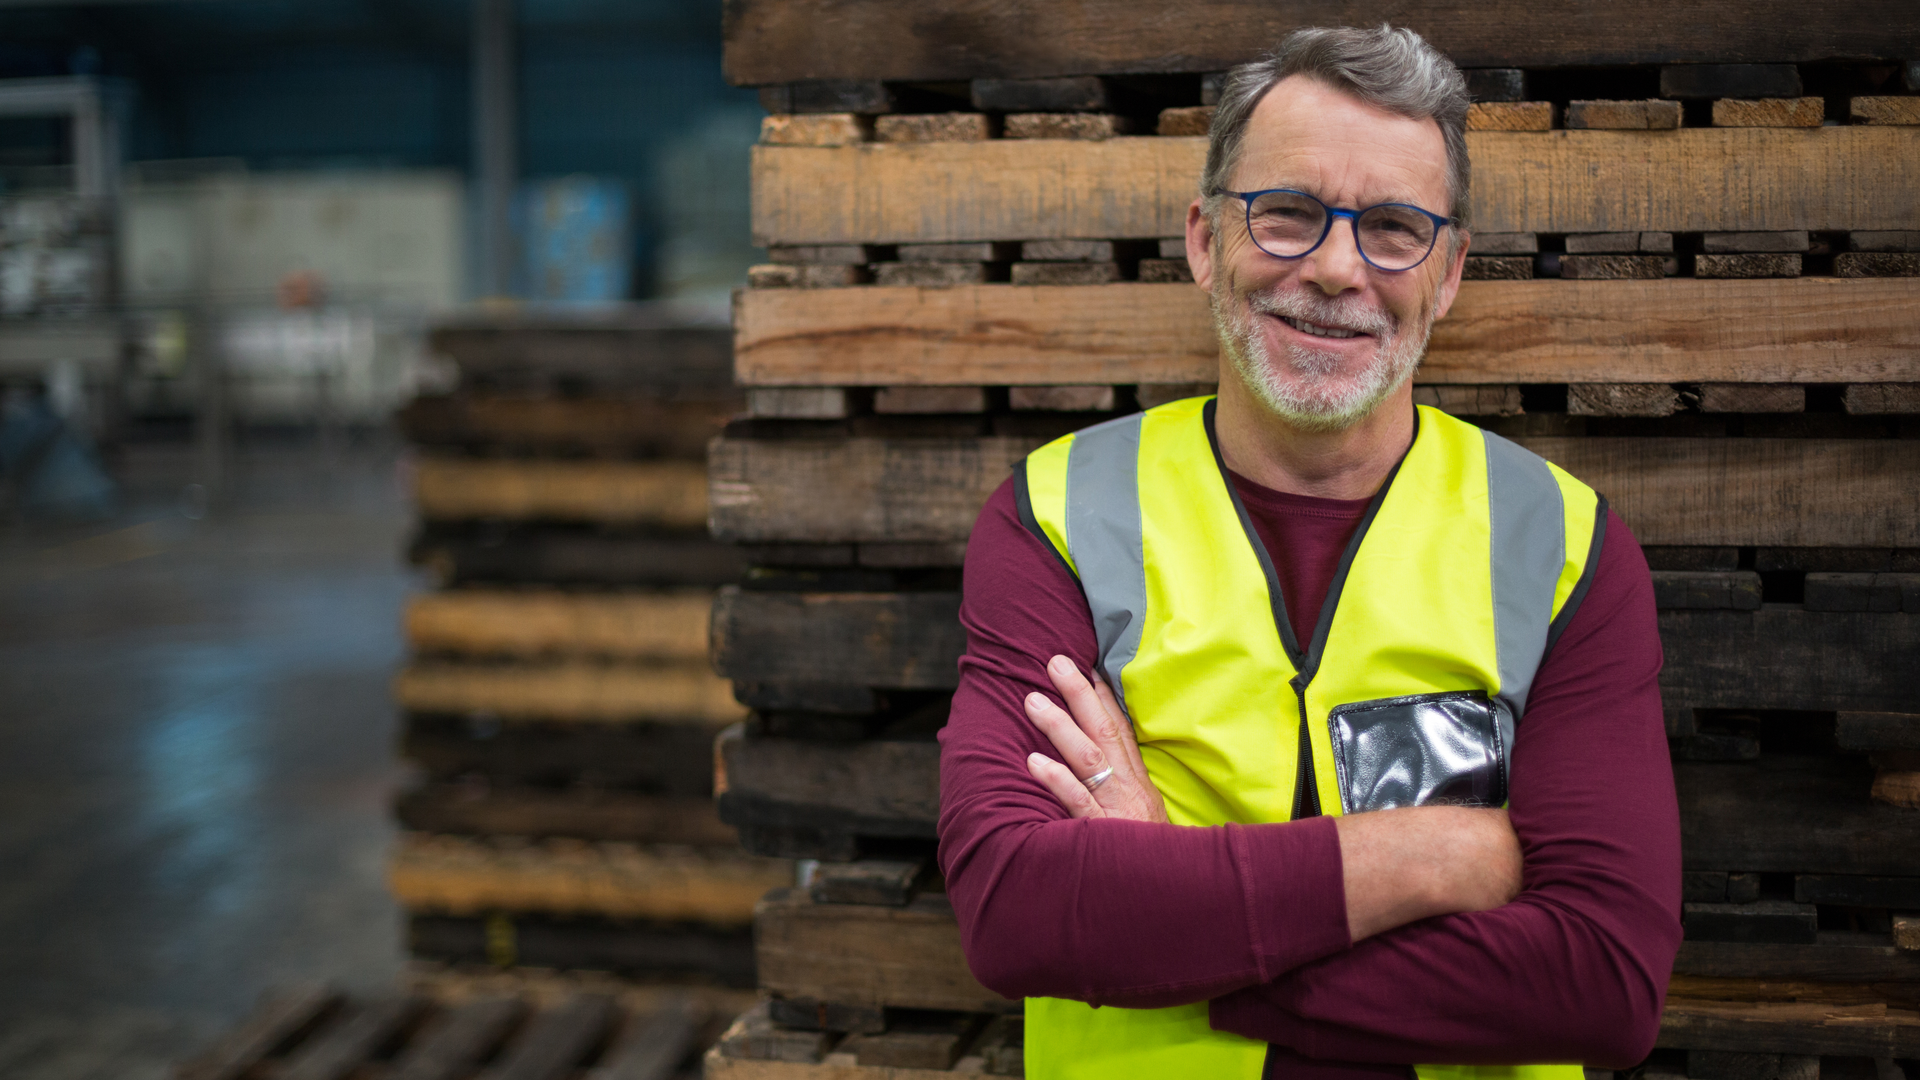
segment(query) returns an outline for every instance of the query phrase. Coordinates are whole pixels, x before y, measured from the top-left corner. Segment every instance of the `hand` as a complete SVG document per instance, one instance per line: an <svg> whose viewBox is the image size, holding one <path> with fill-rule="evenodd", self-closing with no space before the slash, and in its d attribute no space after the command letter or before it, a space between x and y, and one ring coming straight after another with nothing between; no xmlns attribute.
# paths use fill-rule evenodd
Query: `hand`
<svg viewBox="0 0 1920 1080"><path fill-rule="evenodd" d="M1163 823L1168 821L1163 799L1147 773L1128 718L1109 688L1097 678L1090 684L1068 657L1055 655L1048 664L1048 675L1072 712L1062 710L1042 693L1029 694L1024 705L1029 719L1046 735L1065 764L1039 753L1029 754L1028 769L1074 818L1106 818ZM1091 792L1084 781L1111 767L1112 773Z"/></svg>

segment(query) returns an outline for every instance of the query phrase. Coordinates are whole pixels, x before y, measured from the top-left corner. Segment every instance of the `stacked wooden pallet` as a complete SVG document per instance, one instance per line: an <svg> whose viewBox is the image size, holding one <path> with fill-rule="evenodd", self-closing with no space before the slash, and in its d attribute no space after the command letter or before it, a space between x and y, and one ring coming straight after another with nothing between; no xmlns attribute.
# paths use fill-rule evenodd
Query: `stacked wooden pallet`
<svg viewBox="0 0 1920 1080"><path fill-rule="evenodd" d="M497 1080L663 1080L688 1074L683 1067L712 1037L714 1010L731 1004L732 995L612 987L584 988L546 987L509 992L479 987L420 989L372 999L353 999L329 987L288 989L265 997L253 1014L206 1051L176 1067L175 1080L243 1080L267 1076L296 1080L347 1080L352 1077L384 1076L400 1080L461 1080L478 1075Z"/></svg>
<svg viewBox="0 0 1920 1080"><path fill-rule="evenodd" d="M750 916L760 894L792 878L788 864L743 854L710 802L710 748L715 732L744 714L705 659L714 587L739 575L740 556L706 536L705 444L740 406L730 381L727 333L627 317L481 317L438 327L432 345L460 369L459 392L414 400L401 419L417 446L416 495L422 523L411 554L439 579L440 590L414 597L405 615L412 660L396 682L406 721L403 752L425 776L397 805L405 834L389 866L391 885L408 912L415 955L448 962L691 975L751 986Z"/></svg>
<svg viewBox="0 0 1920 1080"><path fill-rule="evenodd" d="M1419 30L1468 70L1475 235L1465 283L1416 377L1416 398L1514 438L1602 490L1647 546L1667 658L1662 678L1683 816L1687 928L1652 1069L1708 1080L1769 1080L1851 1058L1920 1058L1920 899L1920 499L1920 203L1911 196L1920 139L1920 9L1888 3L1829 8L1729 0L1714 15L1640 0L1599 13L1578 5L1186 4L1002 5L949 0L904 10L881 0L743 0L728 7L728 76L761 90L770 115L753 160L753 230L773 254L735 303L735 370L751 411L714 444L710 464L713 533L741 546L755 569L714 607L715 664L754 715L718 745L720 810L752 851L827 860L810 891L770 896L757 915L764 1010L744 1017L707 1059L710 1077L919 1076L896 1070L1018 1072L1018 1022L967 974L931 862L938 791L936 730L956 680L958 573L973 516L1013 463L1048 439L1112 415L1206 390L1217 375L1217 341L1179 240L1222 68L1251 59L1297 24L1392 21Z"/></svg>

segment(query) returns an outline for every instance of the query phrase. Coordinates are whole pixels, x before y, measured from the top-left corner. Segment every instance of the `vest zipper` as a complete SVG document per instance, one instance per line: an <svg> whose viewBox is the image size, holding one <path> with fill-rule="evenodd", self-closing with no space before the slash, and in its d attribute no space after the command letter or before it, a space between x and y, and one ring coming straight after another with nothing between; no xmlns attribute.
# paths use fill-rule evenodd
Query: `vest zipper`
<svg viewBox="0 0 1920 1080"><path fill-rule="evenodd" d="M1290 821L1320 816L1321 812L1317 792L1317 785L1306 701L1306 689L1311 677L1303 681L1297 677L1290 684L1295 691L1299 718L1296 775L1296 784Z"/></svg>

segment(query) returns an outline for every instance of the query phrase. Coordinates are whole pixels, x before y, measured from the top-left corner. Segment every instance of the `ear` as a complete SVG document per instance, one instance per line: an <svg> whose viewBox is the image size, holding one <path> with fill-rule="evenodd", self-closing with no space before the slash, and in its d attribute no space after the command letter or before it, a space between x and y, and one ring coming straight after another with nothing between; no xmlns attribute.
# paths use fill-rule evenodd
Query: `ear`
<svg viewBox="0 0 1920 1080"><path fill-rule="evenodd" d="M1204 199L1196 198L1189 207L1185 225L1185 234L1187 258L1194 280L1204 290L1210 289L1213 270L1211 256L1214 234L1212 226L1203 212Z"/></svg>
<svg viewBox="0 0 1920 1080"><path fill-rule="evenodd" d="M1437 291L1434 319L1438 321L1446 315L1458 293L1464 268L1464 263L1470 244L1470 233L1464 229L1459 229L1461 241L1450 259Z"/></svg>

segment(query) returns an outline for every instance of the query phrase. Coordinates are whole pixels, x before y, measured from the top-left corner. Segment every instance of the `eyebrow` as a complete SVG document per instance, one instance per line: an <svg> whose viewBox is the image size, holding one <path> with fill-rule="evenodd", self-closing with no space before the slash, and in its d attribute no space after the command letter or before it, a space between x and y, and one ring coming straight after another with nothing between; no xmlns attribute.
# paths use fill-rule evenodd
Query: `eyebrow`
<svg viewBox="0 0 1920 1080"><path fill-rule="evenodd" d="M1364 209L1372 206L1391 203L1420 207L1424 209L1426 205L1413 196L1403 193L1362 203L1348 209ZM1285 182L1247 189L1248 191L1293 190L1311 195L1330 206L1333 206L1310 186Z"/></svg>

